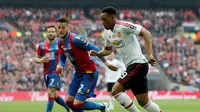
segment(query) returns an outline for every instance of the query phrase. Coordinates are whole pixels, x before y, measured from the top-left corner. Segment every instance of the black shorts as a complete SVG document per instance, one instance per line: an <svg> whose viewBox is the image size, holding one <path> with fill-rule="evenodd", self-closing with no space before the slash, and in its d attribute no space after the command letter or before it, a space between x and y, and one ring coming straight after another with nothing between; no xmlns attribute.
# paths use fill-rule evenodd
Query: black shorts
<svg viewBox="0 0 200 112"><path fill-rule="evenodd" d="M115 82L108 82L107 85L107 91L110 92L112 91L112 87L114 86Z"/></svg>
<svg viewBox="0 0 200 112"><path fill-rule="evenodd" d="M129 65L124 73L125 74L122 74L118 80L118 81L123 87L127 89L131 89L135 96L136 95L143 93L146 93L148 91L147 78L148 69L149 69L148 63L134 63L136 64Z"/></svg>

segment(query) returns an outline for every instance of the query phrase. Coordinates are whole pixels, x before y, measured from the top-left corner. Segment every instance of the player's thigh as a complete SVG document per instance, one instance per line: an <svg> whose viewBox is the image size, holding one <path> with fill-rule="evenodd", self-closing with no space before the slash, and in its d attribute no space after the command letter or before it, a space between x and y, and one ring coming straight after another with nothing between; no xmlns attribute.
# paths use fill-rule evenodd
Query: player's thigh
<svg viewBox="0 0 200 112"><path fill-rule="evenodd" d="M131 89L134 94L135 95L139 95L145 93L149 92L148 91L147 77L148 69L148 67L149 69L148 64L139 64L140 68L140 70L136 73L134 78L132 78L130 85L131 83ZM144 96L143 94L142 96Z"/></svg>
<svg viewBox="0 0 200 112"><path fill-rule="evenodd" d="M83 74L83 76L78 90L76 95L75 99L80 101L84 101L88 98L91 97L95 97L96 95L95 96L94 92L98 78L98 73L97 71L92 74Z"/></svg>
<svg viewBox="0 0 200 112"><path fill-rule="evenodd" d="M49 88L47 89L48 97L51 98L57 98L58 94L57 93L57 89L55 88Z"/></svg>
<svg viewBox="0 0 200 112"><path fill-rule="evenodd" d="M45 81L47 89L48 88L57 88L58 84L58 82L60 82L59 76L58 76L55 74L49 74L45 76Z"/></svg>
<svg viewBox="0 0 200 112"><path fill-rule="evenodd" d="M142 79L147 74L148 70L147 67L148 69L148 63L140 64L142 63L134 63L136 64L129 65L126 70L120 77L118 80L118 81L122 86L128 90L129 89L131 89L135 95L136 91L134 90L136 90L139 88L138 85L139 79Z"/></svg>
<svg viewBox="0 0 200 112"><path fill-rule="evenodd" d="M70 102L74 102L74 96L68 95L66 97L66 101Z"/></svg>
<svg viewBox="0 0 200 112"><path fill-rule="evenodd" d="M78 77L76 73L75 73L72 79L70 85L69 83L68 95L71 96L75 97L79 88L80 84L80 77Z"/></svg>

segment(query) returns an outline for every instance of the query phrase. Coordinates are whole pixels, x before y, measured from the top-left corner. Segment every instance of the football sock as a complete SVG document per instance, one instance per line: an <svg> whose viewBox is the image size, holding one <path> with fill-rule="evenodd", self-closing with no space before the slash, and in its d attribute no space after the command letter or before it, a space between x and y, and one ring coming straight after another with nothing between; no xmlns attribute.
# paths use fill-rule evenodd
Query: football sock
<svg viewBox="0 0 200 112"><path fill-rule="evenodd" d="M142 107L148 112L162 112L162 111L157 104L150 100L149 101L145 106Z"/></svg>
<svg viewBox="0 0 200 112"><path fill-rule="evenodd" d="M119 93L113 97L123 106L123 107L131 112L139 112L139 111L135 105L134 104L130 97L126 94L122 92Z"/></svg>
<svg viewBox="0 0 200 112"><path fill-rule="evenodd" d="M66 110L69 110L69 106L67 105L63 99L63 97L62 99L59 95L55 100L58 104L64 107L65 107Z"/></svg>
<svg viewBox="0 0 200 112"><path fill-rule="evenodd" d="M52 110L54 103L54 98L49 98L48 101L46 109L46 112L52 112Z"/></svg>

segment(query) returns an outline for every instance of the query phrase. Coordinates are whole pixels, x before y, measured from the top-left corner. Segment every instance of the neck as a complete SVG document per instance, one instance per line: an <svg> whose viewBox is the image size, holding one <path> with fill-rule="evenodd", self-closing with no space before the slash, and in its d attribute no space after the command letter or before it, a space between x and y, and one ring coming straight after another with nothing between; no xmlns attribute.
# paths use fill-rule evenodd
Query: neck
<svg viewBox="0 0 200 112"><path fill-rule="evenodd" d="M55 39L51 40L47 39L47 42L50 44L52 44L54 40Z"/></svg>

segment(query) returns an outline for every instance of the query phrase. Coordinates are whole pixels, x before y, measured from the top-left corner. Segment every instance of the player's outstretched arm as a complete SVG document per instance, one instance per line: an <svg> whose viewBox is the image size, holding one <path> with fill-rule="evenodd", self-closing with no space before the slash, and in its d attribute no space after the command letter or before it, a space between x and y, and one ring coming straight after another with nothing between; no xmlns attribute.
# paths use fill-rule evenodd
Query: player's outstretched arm
<svg viewBox="0 0 200 112"><path fill-rule="evenodd" d="M83 36L79 37L81 36L75 36L77 37L73 38L73 43L74 43L76 47L84 49L88 51L92 51L90 53L94 52L98 53L100 50L100 49L91 43L87 40L82 37ZM99 57L101 56L98 56L104 63L108 68L114 71L117 71L118 69L118 68L108 63L108 61L103 56ZM98 55L94 55L92 56L96 56Z"/></svg>
<svg viewBox="0 0 200 112"><path fill-rule="evenodd" d="M66 59L67 57L63 54L65 53L60 53L59 60L58 64L56 68L56 71L60 73L62 70L66 65L65 61L66 63Z"/></svg>
<svg viewBox="0 0 200 112"><path fill-rule="evenodd" d="M50 61L48 57L44 56L45 57L36 56L34 59L34 60L37 64L46 63Z"/></svg>
<svg viewBox="0 0 200 112"><path fill-rule="evenodd" d="M111 54L112 52L112 46L108 47L104 47L101 51L99 51L97 55L98 57L107 56Z"/></svg>

